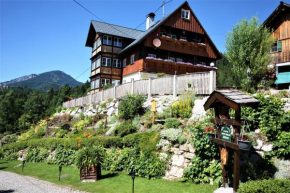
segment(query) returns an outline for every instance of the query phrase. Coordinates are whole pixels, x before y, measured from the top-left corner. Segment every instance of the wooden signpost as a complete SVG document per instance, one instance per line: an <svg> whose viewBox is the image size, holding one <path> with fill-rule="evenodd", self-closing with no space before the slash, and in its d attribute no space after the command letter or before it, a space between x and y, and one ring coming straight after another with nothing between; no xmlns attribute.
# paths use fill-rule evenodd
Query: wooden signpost
<svg viewBox="0 0 290 193"><path fill-rule="evenodd" d="M227 149L232 149L234 152L234 177L233 188L236 193L239 185L240 169L240 149L238 143L238 139L240 135L240 131L243 124L241 120L241 106L250 106L254 108L258 106L259 102L258 100L239 91L235 90L220 90L212 92L204 105L204 109L207 110L210 108L214 108L215 112L215 119L210 121L215 124L217 129L217 138L213 139L213 142L219 144L219 149L221 157L221 164L223 179L223 185L225 188L227 183L228 184L226 176L227 172L225 166L228 160L228 154ZM235 115L234 119L231 119L230 114L230 108L235 110ZM231 126L233 126L233 131L234 139L232 140Z"/></svg>

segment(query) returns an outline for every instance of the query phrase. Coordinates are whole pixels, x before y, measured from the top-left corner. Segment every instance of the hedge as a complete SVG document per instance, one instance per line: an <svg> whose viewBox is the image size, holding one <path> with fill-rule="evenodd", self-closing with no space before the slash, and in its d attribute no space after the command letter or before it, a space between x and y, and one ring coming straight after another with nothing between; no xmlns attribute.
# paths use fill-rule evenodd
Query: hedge
<svg viewBox="0 0 290 193"><path fill-rule="evenodd" d="M238 192L241 193L289 193L290 191L290 180L284 180L272 179L268 179L270 180L265 180L249 181L245 183L240 185Z"/></svg>
<svg viewBox="0 0 290 193"><path fill-rule="evenodd" d="M42 147L48 149L55 149L59 146L63 146L64 148L73 149L78 149L78 140L76 139L60 138L47 138L45 139L30 139L30 140L11 143L2 147L1 150L6 151L6 150L10 150L17 151L25 149L29 147L34 148L38 147ZM139 142L141 138L146 133L134 133L136 134L131 134L126 136L122 138L117 136L118 137L99 137L101 136L94 137L87 139L86 143L90 146L95 145L102 145L106 148L115 147L132 147L139 144Z"/></svg>

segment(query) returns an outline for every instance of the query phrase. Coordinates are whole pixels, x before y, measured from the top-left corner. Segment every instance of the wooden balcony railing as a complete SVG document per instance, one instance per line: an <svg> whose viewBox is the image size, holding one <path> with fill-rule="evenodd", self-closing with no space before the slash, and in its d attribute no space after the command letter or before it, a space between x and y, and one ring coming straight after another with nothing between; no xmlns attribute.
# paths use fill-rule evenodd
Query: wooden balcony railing
<svg viewBox="0 0 290 193"><path fill-rule="evenodd" d="M176 52L189 54L206 57L209 57L209 55L207 52L207 48L206 50L207 45L203 44L199 44L186 41L178 40L166 37L161 37L161 46L158 48L171 51Z"/></svg>
<svg viewBox="0 0 290 193"><path fill-rule="evenodd" d="M216 70L218 69L209 67L192 65L184 64L177 63L160 60L150 59L142 59L135 61L135 63L131 65L126 66L123 70L123 76L134 73L142 71L158 73L163 73L175 75L174 74L180 75L178 74L185 74L189 73L198 72L213 71L211 70L218 71Z"/></svg>

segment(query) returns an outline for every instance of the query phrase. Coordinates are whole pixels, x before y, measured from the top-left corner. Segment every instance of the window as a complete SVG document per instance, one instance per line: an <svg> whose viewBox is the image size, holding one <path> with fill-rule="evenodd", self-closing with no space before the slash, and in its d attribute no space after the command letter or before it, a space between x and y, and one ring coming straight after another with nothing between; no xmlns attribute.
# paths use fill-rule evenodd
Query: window
<svg viewBox="0 0 290 193"><path fill-rule="evenodd" d="M282 50L282 41L278 41L276 42L275 42L271 50L271 52L281 52Z"/></svg>
<svg viewBox="0 0 290 193"><path fill-rule="evenodd" d="M102 78L101 81L101 87L105 86L106 85L110 84L110 79L104 78Z"/></svg>
<svg viewBox="0 0 290 193"><path fill-rule="evenodd" d="M112 81L112 85L116 86L120 85L120 82L122 81L114 79Z"/></svg>
<svg viewBox="0 0 290 193"><path fill-rule="evenodd" d="M121 61L118 59L113 59L113 67L121 68Z"/></svg>
<svg viewBox="0 0 290 193"><path fill-rule="evenodd" d="M182 9L181 13L181 17L185 19L188 19L189 21L190 17L190 12L191 11Z"/></svg>
<svg viewBox="0 0 290 193"><path fill-rule="evenodd" d="M118 47L122 47L122 39L120 38L115 37L114 40L114 46Z"/></svg>
<svg viewBox="0 0 290 193"><path fill-rule="evenodd" d="M176 62L182 62L184 61L180 58L176 58Z"/></svg>
<svg viewBox="0 0 290 193"><path fill-rule="evenodd" d="M93 47L93 51L101 45L101 38L100 37L94 42Z"/></svg>
<svg viewBox="0 0 290 193"><path fill-rule="evenodd" d="M111 65L111 58L109 58L103 57L102 60L102 66L105 66L110 67Z"/></svg>
<svg viewBox="0 0 290 193"><path fill-rule="evenodd" d="M92 72L96 67L96 61L94 61L96 60L92 61L91 68Z"/></svg>
<svg viewBox="0 0 290 193"><path fill-rule="evenodd" d="M176 36L176 35L171 34L171 38L173 39L177 39Z"/></svg>
<svg viewBox="0 0 290 193"><path fill-rule="evenodd" d="M92 70L96 69L96 68L100 67L100 57L96 58L98 59L93 60L92 65Z"/></svg>
<svg viewBox="0 0 290 193"><path fill-rule="evenodd" d="M175 62L175 58L173 57L169 57L167 58L173 62Z"/></svg>
<svg viewBox="0 0 290 193"><path fill-rule="evenodd" d="M156 58L156 55L154 54L148 54L148 57L155 58Z"/></svg>
<svg viewBox="0 0 290 193"><path fill-rule="evenodd" d="M130 60L130 64L133 64L135 61L135 55L133 55L135 54L131 55Z"/></svg>
<svg viewBox="0 0 290 193"><path fill-rule="evenodd" d="M95 82L95 88L99 88L99 78L97 78Z"/></svg>
<svg viewBox="0 0 290 193"><path fill-rule="evenodd" d="M103 38L103 44L110 45L112 45L112 40L111 36L104 35Z"/></svg>
<svg viewBox="0 0 290 193"><path fill-rule="evenodd" d="M125 59L123 59L123 67L125 68L127 64L127 60Z"/></svg>
<svg viewBox="0 0 290 193"><path fill-rule="evenodd" d="M95 88L95 80L92 80L91 83L91 90Z"/></svg>

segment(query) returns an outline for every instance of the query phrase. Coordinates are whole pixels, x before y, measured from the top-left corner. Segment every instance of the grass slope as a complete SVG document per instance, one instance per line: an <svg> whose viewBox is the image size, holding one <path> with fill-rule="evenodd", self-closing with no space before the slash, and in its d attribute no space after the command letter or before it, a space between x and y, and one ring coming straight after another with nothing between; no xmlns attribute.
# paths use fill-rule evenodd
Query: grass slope
<svg viewBox="0 0 290 193"><path fill-rule="evenodd" d="M50 165L43 163L25 163L25 167L23 173L20 167L13 168L17 165L23 163L19 161L6 161L0 160L0 170L13 172L18 174L32 176L42 180L49 181L56 184L63 186L68 186L77 189L90 192L114 193L128 193L132 192L132 180L131 176L126 174L122 172L116 173L111 173L106 171L102 171L103 179L93 183L81 183L79 177L79 169L69 166L64 166L62 171L62 175L68 174L69 176L58 181L58 166L54 165ZM135 193L158 193L162 192L171 193L212 193L217 187L209 185L198 185L190 183L185 183L174 181L169 181L161 179L155 180L148 180L144 178L136 177L135 180Z"/></svg>
<svg viewBox="0 0 290 193"><path fill-rule="evenodd" d="M38 75L37 77L20 82L11 84L10 86L26 86L33 89L45 90L49 90L50 88L57 89L61 86L67 84L72 87L79 86L77 85L82 85L83 83L77 81L69 75L61 71L49 71L51 72L46 72Z"/></svg>

